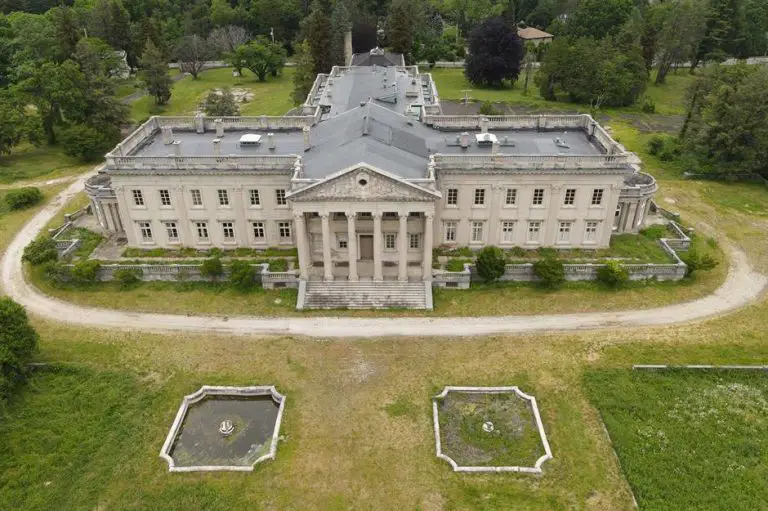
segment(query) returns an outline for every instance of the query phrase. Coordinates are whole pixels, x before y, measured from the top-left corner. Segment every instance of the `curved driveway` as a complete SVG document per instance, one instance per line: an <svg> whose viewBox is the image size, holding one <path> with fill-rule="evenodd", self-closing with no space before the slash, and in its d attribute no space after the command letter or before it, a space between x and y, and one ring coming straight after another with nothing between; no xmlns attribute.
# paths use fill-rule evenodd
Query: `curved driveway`
<svg viewBox="0 0 768 511"><path fill-rule="evenodd" d="M25 306L30 313L65 323L84 326L166 332L178 331L204 333L246 334L287 334L320 337L442 336L461 336L618 327L668 325L701 320L735 310L757 300L768 283L767 277L752 270L744 253L736 249L731 250L731 266L725 283L711 295L698 300L654 309L613 312L494 317L430 318L417 317L407 318L292 317L284 318L238 317L231 318L142 313L82 307L43 295L24 280L21 259L23 249L70 198L83 189L84 180L93 172L81 176L23 227L11 244L0 263L0 280L7 294Z"/></svg>

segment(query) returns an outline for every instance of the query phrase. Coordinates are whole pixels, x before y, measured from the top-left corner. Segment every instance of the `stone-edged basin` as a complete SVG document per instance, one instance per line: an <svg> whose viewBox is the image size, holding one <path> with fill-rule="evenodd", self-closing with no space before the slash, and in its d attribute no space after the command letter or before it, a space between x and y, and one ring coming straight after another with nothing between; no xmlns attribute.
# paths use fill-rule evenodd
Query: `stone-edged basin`
<svg viewBox="0 0 768 511"><path fill-rule="evenodd" d="M281 422L286 398L272 386L232 387L224 386L203 386L195 393L185 396L160 453L160 457L167 460L171 472L212 471L252 471L256 463L275 458Z"/></svg>

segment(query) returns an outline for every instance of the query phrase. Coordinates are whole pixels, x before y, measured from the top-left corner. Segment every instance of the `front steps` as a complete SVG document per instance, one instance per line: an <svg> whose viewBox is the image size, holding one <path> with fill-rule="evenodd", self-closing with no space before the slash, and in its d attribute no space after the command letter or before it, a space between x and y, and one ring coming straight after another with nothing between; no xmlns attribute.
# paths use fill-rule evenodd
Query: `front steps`
<svg viewBox="0 0 768 511"><path fill-rule="evenodd" d="M396 308L419 309L432 309L432 291L431 282L369 281L362 281L352 282L345 280L327 281L300 281L297 305L297 310L310 309L389 309Z"/></svg>

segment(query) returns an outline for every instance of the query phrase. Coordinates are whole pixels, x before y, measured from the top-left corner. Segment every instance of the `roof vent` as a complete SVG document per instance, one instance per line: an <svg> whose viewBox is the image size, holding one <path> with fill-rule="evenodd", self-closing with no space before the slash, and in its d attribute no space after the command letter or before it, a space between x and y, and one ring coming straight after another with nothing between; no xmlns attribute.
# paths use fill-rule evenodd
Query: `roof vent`
<svg viewBox="0 0 768 511"><path fill-rule="evenodd" d="M569 149L570 147L562 138L558 137L554 139L554 142L556 146L562 148Z"/></svg>
<svg viewBox="0 0 768 511"><path fill-rule="evenodd" d="M496 135L487 132L485 133L475 134L476 139L476 143L481 146L488 146L498 142Z"/></svg>
<svg viewBox="0 0 768 511"><path fill-rule="evenodd" d="M261 140L262 136L257 134L245 134L240 137L239 142L240 147L257 146L259 145Z"/></svg>

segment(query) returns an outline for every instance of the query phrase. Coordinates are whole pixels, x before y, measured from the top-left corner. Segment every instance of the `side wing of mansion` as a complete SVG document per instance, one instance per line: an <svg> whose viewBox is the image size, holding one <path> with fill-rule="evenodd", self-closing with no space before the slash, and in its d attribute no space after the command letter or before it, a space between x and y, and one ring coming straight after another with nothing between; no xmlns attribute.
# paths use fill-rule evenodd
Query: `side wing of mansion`
<svg viewBox="0 0 768 511"><path fill-rule="evenodd" d="M263 248L275 246L298 248L300 277L397 279L430 278L433 247L516 247L599 248L607 246L613 233L635 233L641 227L657 185L653 177L640 171L640 161L616 142L589 115L479 116L444 115L430 74L420 74L417 66L369 66L335 67L330 74L319 75L299 115L282 117L152 117L107 155L105 169L85 185L102 227L126 238L130 247Z"/></svg>

